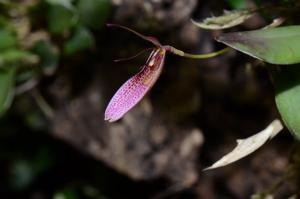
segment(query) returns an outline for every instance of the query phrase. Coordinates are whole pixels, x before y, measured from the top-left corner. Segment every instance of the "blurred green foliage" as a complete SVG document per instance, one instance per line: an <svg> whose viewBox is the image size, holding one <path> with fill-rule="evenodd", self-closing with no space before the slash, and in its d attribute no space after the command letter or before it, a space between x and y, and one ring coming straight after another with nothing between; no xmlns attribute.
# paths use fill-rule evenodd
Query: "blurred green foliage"
<svg viewBox="0 0 300 199"><path fill-rule="evenodd" d="M246 1L244 0L226 0L226 1L231 8L232 9L241 9L246 8Z"/></svg>
<svg viewBox="0 0 300 199"><path fill-rule="evenodd" d="M111 12L111 4L110 0L42 0L40 1L0 1L0 10L2 11L0 15L0 87L0 115L4 113L9 107L13 98L15 86L21 86L34 78L39 79L44 75L53 75L57 69L61 59L67 56L71 56L84 51L91 50L95 43L95 36L94 31L102 30Z"/></svg>
<svg viewBox="0 0 300 199"><path fill-rule="evenodd" d="M48 28L51 33L57 34L61 34L69 30L76 24L76 19L74 15L73 16L73 11L63 6L59 5L51 5L47 13L47 16Z"/></svg>
<svg viewBox="0 0 300 199"><path fill-rule="evenodd" d="M63 191L62 191L55 194L53 198L54 199L78 199L77 195L75 191L71 189L72 190L68 189Z"/></svg>
<svg viewBox="0 0 300 199"><path fill-rule="evenodd" d="M82 49L86 49L91 47L94 43L94 39L91 33L87 28L83 27L79 27L75 29L73 34L69 40L65 42L64 47L64 53L67 55L72 55L76 53L81 51Z"/></svg>
<svg viewBox="0 0 300 199"><path fill-rule="evenodd" d="M105 23L106 19L110 12L110 1L108 0L79 0L76 6L77 7L80 18L81 23L86 26L90 28L97 29L101 29Z"/></svg>
<svg viewBox="0 0 300 199"><path fill-rule="evenodd" d="M7 68L3 69L0 69L0 115L2 115L9 107L11 103L13 93L12 95L12 93L13 83L14 85L15 74L16 68L12 66L12 67Z"/></svg>
<svg viewBox="0 0 300 199"><path fill-rule="evenodd" d="M60 56L58 51L54 44L49 41L41 40L42 41L38 41L34 46L33 45L32 52L39 56L40 62L39 61L40 68L42 68L45 73L50 74L54 72L58 65Z"/></svg>
<svg viewBox="0 0 300 199"><path fill-rule="evenodd" d="M57 199L98 198L102 198L100 193L86 191L85 187L91 187L86 190L93 190L92 186L68 185L60 180L72 178L64 175L52 174L57 168L72 167L80 158L71 156L76 153L70 152L60 143L42 134L49 128L49 124L45 118L41 109L46 107L38 107L39 101L43 100L35 87L39 86L40 81L56 74L63 60L74 57L78 54L94 50L96 38L102 30L111 13L111 0L42 0L36 1L0 0L0 123L0 152L0 188L1 198L25 198L30 196L32 187L39 189L50 198ZM47 188L39 187L39 183L48 184ZM84 161L85 165L98 164ZM47 175L47 182L43 180L43 175ZM6 111L13 105L12 111ZM93 169L85 168L84 170L88 171ZM63 151L62 157L58 155ZM14 98L16 103L12 103ZM79 172L75 169L74 173Z"/></svg>
<svg viewBox="0 0 300 199"><path fill-rule="evenodd" d="M15 35L11 32L10 31L5 29L5 27L2 27L2 30L0 30L0 49L1 51L6 49L9 48L15 47L17 43L17 40L16 35Z"/></svg>

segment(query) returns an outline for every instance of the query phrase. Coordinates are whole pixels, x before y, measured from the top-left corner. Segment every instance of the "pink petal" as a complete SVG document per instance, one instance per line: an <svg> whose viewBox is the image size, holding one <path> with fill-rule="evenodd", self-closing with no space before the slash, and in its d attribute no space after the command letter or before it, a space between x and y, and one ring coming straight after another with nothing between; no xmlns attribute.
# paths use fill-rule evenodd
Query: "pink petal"
<svg viewBox="0 0 300 199"><path fill-rule="evenodd" d="M157 80L162 70L164 62L166 52L163 48L158 48L153 50L148 60L140 72L131 78L122 85L112 98L109 103L106 109L105 114L105 120L110 121L108 122L113 122L121 118L127 112L135 106L146 94L154 84Z"/></svg>

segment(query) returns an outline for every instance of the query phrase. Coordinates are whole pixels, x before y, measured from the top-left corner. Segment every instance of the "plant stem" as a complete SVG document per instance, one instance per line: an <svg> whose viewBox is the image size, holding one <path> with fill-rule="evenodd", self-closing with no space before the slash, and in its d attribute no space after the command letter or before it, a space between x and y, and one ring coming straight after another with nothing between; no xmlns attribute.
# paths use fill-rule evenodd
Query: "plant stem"
<svg viewBox="0 0 300 199"><path fill-rule="evenodd" d="M175 48L171 46L163 46L166 50L176 55L183 57L191 58L196 59L205 59L215 57L219 55L223 54L229 51L231 49L228 47L221 50L210 53L202 54L192 54L184 52Z"/></svg>

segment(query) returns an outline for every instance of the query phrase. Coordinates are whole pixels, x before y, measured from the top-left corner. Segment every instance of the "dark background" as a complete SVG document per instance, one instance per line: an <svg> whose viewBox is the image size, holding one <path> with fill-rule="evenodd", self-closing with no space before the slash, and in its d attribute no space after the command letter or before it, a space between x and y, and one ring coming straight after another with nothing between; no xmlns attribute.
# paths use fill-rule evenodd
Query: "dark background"
<svg viewBox="0 0 300 199"><path fill-rule="evenodd" d="M0 46L0 55L8 49L27 51L33 55L1 62L1 67L18 66L14 84L15 95L12 105L0 119L0 198L60 199L169 198L239 199L252 198L266 198L271 195L277 198L297 197L299 186L299 146L287 130L250 156L229 166L210 171L201 171L234 148L236 139L250 136L265 128L273 119L279 117L275 106L273 86L265 64L238 52L233 51L215 58L203 60L194 60L167 54L163 73L149 94L121 120L115 123L104 122L104 110L109 100L121 84L138 71L148 58L146 53L130 61L114 63L114 59L129 57L146 48L151 47L151 44L124 30L105 27L106 22L121 24L147 35L155 36L163 43L191 53L206 53L224 48L213 39L222 32L202 30L191 23L190 19L201 20L212 15L219 15L226 10L267 5L292 6L298 1L186 0L76 0L72 1L32 0L0 1L0 31L9 33L14 40L14 44ZM256 15L241 25L224 32L257 29L270 23L279 13L266 12ZM7 41L11 38L3 35L2 40ZM298 23L296 18L289 23Z"/></svg>

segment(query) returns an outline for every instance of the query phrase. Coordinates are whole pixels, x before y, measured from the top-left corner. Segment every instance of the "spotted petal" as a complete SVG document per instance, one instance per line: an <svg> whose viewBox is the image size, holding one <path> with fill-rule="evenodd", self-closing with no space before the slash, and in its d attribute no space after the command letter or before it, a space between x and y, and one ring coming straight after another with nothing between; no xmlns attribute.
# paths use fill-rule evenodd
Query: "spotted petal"
<svg viewBox="0 0 300 199"><path fill-rule="evenodd" d="M162 48L158 48L153 50L148 60L140 72L132 77L123 84L115 94L109 103L106 109L105 114L105 120L110 121L108 122L113 122L121 118L126 113L136 105L146 94L154 84L157 80L162 70L164 64L164 60L166 52L166 50Z"/></svg>

